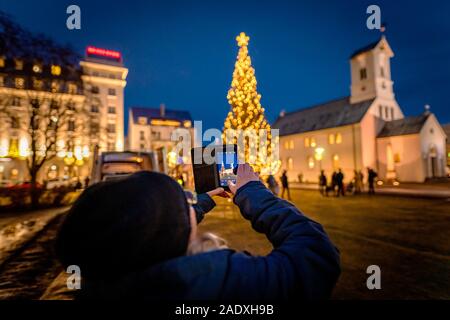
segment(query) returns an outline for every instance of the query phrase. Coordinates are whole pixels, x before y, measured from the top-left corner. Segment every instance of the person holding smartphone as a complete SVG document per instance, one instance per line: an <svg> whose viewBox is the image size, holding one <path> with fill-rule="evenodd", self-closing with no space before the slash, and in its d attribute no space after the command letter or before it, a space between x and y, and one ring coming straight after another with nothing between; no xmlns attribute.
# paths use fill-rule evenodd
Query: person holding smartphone
<svg viewBox="0 0 450 320"><path fill-rule="evenodd" d="M82 299L118 299L123 298L169 300L222 300L329 299L340 273L339 252L321 226L304 215L291 203L277 197L265 187L249 164L238 166L236 183L229 182L229 189L244 218L250 221L255 232L264 233L273 246L273 250L266 256L254 256L228 248L223 240L213 235L205 236L198 233L197 224L215 205L212 196L225 194L221 188L199 195L197 204L189 205L182 189L172 178L156 172L138 172L122 180L102 182L87 188L70 210L57 238L56 251L63 266L76 265L81 269L82 285L76 297ZM211 245L201 245L206 241Z"/></svg>

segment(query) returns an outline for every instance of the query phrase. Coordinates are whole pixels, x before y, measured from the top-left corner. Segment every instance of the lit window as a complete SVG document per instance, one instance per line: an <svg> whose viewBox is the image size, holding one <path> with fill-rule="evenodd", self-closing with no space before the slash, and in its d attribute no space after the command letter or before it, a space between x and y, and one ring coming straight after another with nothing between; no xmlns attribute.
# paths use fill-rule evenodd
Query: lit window
<svg viewBox="0 0 450 320"><path fill-rule="evenodd" d="M288 150L289 148L289 144L287 140L286 142L285 140L284 145L285 150Z"/></svg>
<svg viewBox="0 0 450 320"><path fill-rule="evenodd" d="M342 142L342 137L341 133L337 133L336 135L335 142L337 144L341 144Z"/></svg>
<svg viewBox="0 0 450 320"><path fill-rule="evenodd" d="M334 156L333 154L333 166L334 170L338 170L340 166L339 163L339 157L336 153Z"/></svg>
<svg viewBox="0 0 450 320"><path fill-rule="evenodd" d="M315 138L311 138L310 146L313 148L315 148L317 146Z"/></svg>
<svg viewBox="0 0 450 320"><path fill-rule="evenodd" d="M38 64L34 64L32 68L33 72L37 73L41 73L42 71L42 66Z"/></svg>
<svg viewBox="0 0 450 320"><path fill-rule="evenodd" d="M293 164L293 160L292 158L288 158L287 161L287 169L289 170L293 170L294 166Z"/></svg>
<svg viewBox="0 0 450 320"><path fill-rule="evenodd" d="M329 144L331 145L335 143L335 135L333 134L329 134L328 139Z"/></svg>
<svg viewBox="0 0 450 320"><path fill-rule="evenodd" d="M289 147L292 151L294 148L294 142L295 141L291 140L289 142Z"/></svg>
<svg viewBox="0 0 450 320"><path fill-rule="evenodd" d="M23 89L25 85L25 81L24 78L18 77L19 78L15 78L15 87L18 89Z"/></svg>
<svg viewBox="0 0 450 320"><path fill-rule="evenodd" d="M110 114L114 114L116 113L116 109L115 106L109 106L108 109L108 113Z"/></svg>
<svg viewBox="0 0 450 320"><path fill-rule="evenodd" d="M15 69L18 70L23 70L23 61L21 60L16 59L15 62Z"/></svg>
<svg viewBox="0 0 450 320"><path fill-rule="evenodd" d="M4 86L4 77L2 76L0 76L0 86Z"/></svg>
<svg viewBox="0 0 450 320"><path fill-rule="evenodd" d="M145 117L138 117L138 124L142 125L146 125L147 123L147 118Z"/></svg>
<svg viewBox="0 0 450 320"><path fill-rule="evenodd" d="M60 86L58 82L56 81L52 81L51 86L51 92L53 92L54 93L59 91Z"/></svg>
<svg viewBox="0 0 450 320"><path fill-rule="evenodd" d="M188 128L192 126L192 125L191 121L187 120L186 121L185 120L183 124L184 126L184 127Z"/></svg>
<svg viewBox="0 0 450 320"><path fill-rule="evenodd" d="M399 153L395 153L394 156L394 162L396 163L400 163L401 159L400 160L400 155Z"/></svg>
<svg viewBox="0 0 450 320"><path fill-rule="evenodd" d="M34 79L33 82L33 88L37 90L41 90L43 86L43 81L38 79Z"/></svg>
<svg viewBox="0 0 450 320"><path fill-rule="evenodd" d="M310 147L310 139L309 138L305 138L304 141L304 146L306 147Z"/></svg>
<svg viewBox="0 0 450 320"><path fill-rule="evenodd" d="M314 158L311 156L309 156L307 160L308 162L308 167L311 169L313 169L315 166Z"/></svg>
<svg viewBox="0 0 450 320"><path fill-rule="evenodd" d="M61 67L57 65L52 65L51 68L51 74L54 75L59 76L61 73Z"/></svg>
<svg viewBox="0 0 450 320"><path fill-rule="evenodd" d="M77 86L75 84L71 83L69 83L67 87L67 92L70 94L76 94L77 90Z"/></svg>
<svg viewBox="0 0 450 320"><path fill-rule="evenodd" d="M5 67L5 58L4 57L0 57L0 67L3 67L1 68Z"/></svg>

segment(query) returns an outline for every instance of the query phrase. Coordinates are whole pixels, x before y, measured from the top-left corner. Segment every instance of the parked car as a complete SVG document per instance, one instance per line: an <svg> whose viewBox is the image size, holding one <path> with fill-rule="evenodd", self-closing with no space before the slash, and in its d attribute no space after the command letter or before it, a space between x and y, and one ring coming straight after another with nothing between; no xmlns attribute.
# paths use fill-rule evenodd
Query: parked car
<svg viewBox="0 0 450 320"><path fill-rule="evenodd" d="M31 182L29 181L25 181L13 185L9 187L9 189L16 190L22 190L31 189ZM36 188L39 189L43 189L43 185L41 183L37 182L36 184Z"/></svg>

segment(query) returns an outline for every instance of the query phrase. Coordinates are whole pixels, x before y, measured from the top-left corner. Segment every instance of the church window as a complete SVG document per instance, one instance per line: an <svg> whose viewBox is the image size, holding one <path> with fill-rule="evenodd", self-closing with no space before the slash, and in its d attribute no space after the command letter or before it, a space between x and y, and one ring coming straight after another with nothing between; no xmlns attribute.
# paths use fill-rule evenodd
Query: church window
<svg viewBox="0 0 450 320"><path fill-rule="evenodd" d="M332 159L333 167L334 170L338 170L340 166L339 163L339 155L335 154Z"/></svg>
<svg viewBox="0 0 450 320"><path fill-rule="evenodd" d="M360 68L360 79L363 80L367 78L367 70L366 68L362 68L361 70Z"/></svg>
<svg viewBox="0 0 450 320"><path fill-rule="evenodd" d="M289 170L293 170L294 166L293 165L293 160L290 156L287 160L287 169Z"/></svg>
<svg viewBox="0 0 450 320"><path fill-rule="evenodd" d="M329 134L328 139L329 144L331 145L335 143L335 135L333 134Z"/></svg>
<svg viewBox="0 0 450 320"><path fill-rule="evenodd" d="M383 106L381 105L379 105L379 117L382 118L383 118Z"/></svg>
<svg viewBox="0 0 450 320"><path fill-rule="evenodd" d="M313 169L315 166L314 158L311 156L310 155L307 159L308 163L308 167L311 169Z"/></svg>
<svg viewBox="0 0 450 320"><path fill-rule="evenodd" d="M307 136L304 140L304 146L306 147L310 147L310 140Z"/></svg>
<svg viewBox="0 0 450 320"><path fill-rule="evenodd" d="M311 138L310 146L313 148L315 148L317 146L315 138Z"/></svg>
<svg viewBox="0 0 450 320"><path fill-rule="evenodd" d="M385 77L384 68L382 67L380 67L380 73L381 77L385 78L383 77Z"/></svg>
<svg viewBox="0 0 450 320"><path fill-rule="evenodd" d="M342 142L342 137L341 133L337 133L336 135L335 142L337 144L341 144Z"/></svg>
<svg viewBox="0 0 450 320"><path fill-rule="evenodd" d="M391 113L391 120L394 120L394 108L392 108L390 109Z"/></svg>
<svg viewBox="0 0 450 320"><path fill-rule="evenodd" d="M382 82L382 88L385 89L386 89L386 87L385 82Z"/></svg>
<svg viewBox="0 0 450 320"><path fill-rule="evenodd" d="M295 141L291 140L289 142L289 147L292 151L294 148L294 142Z"/></svg>
<svg viewBox="0 0 450 320"><path fill-rule="evenodd" d="M385 110L385 118L388 119L389 117L389 109L386 105Z"/></svg>

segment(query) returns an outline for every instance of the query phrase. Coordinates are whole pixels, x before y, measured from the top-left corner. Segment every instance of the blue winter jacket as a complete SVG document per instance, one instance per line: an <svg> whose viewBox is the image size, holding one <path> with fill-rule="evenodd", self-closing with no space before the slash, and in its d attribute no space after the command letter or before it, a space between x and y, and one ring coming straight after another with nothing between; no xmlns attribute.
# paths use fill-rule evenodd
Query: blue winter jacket
<svg viewBox="0 0 450 320"><path fill-rule="evenodd" d="M191 256L181 256L118 279L111 279L102 283L87 283L81 291L84 297L161 299L166 300L254 300L305 299L328 299L340 273L339 252L332 243L320 224L311 220L305 216L291 203L275 196L260 182L255 181L246 184L238 190L234 198L235 204L239 207L243 217L251 221L251 225L257 232L264 233L273 246L272 252L266 256L254 256L229 249L212 251ZM201 195L195 208L198 220L202 220L204 214L211 210L216 205L208 195Z"/></svg>

